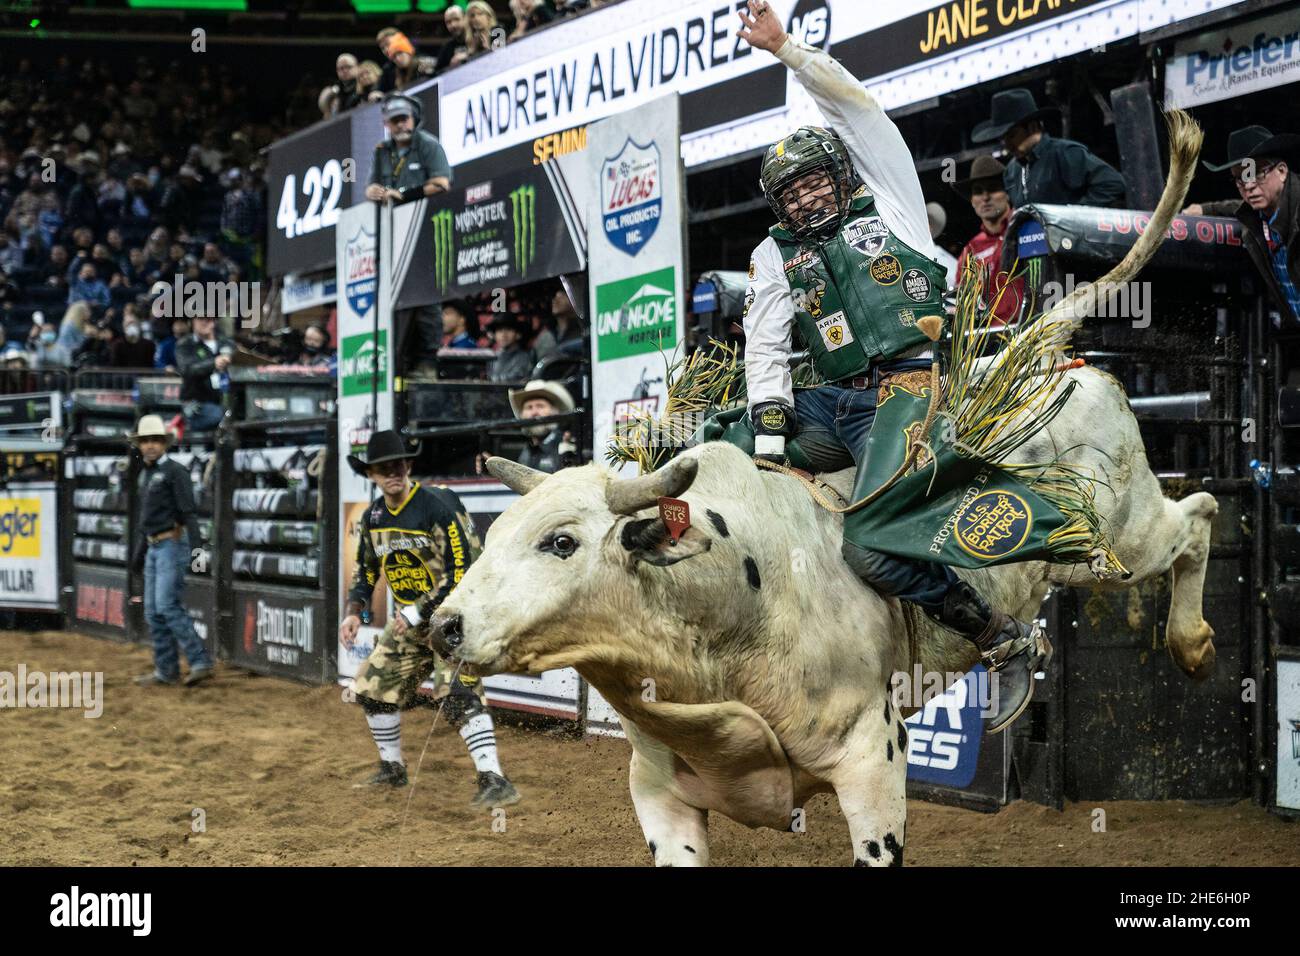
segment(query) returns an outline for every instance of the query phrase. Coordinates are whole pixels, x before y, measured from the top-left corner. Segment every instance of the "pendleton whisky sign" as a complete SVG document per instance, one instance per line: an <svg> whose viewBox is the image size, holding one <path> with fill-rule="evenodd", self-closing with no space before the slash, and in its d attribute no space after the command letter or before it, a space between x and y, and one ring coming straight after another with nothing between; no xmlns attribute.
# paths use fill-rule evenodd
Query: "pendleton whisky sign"
<svg viewBox="0 0 1300 956"><path fill-rule="evenodd" d="M434 290L439 297L448 298L517 285L580 270L584 265L550 178L540 166L526 167L457 189L430 201L431 267Z"/></svg>

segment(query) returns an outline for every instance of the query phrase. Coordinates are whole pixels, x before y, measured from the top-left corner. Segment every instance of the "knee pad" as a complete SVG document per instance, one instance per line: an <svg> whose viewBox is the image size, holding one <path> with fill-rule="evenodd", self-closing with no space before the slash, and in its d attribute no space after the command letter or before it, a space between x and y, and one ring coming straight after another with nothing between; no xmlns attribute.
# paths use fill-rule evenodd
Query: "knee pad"
<svg viewBox="0 0 1300 956"><path fill-rule="evenodd" d="M399 711L398 705L376 701L368 697L361 695L357 695L356 700L360 704L367 715L386 713L394 713Z"/></svg>
<svg viewBox="0 0 1300 956"><path fill-rule="evenodd" d="M474 689L461 684L459 680L453 680L451 686L451 690L449 694L444 700L445 715L448 722L457 725L481 713L486 713L487 709Z"/></svg>

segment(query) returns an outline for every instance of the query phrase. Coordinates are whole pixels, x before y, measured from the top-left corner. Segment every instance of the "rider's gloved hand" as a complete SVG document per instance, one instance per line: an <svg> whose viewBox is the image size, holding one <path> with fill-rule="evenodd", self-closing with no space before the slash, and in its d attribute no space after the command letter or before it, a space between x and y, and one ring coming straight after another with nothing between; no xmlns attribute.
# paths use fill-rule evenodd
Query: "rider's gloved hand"
<svg viewBox="0 0 1300 956"><path fill-rule="evenodd" d="M751 419L755 435L755 446L754 457L778 464L785 464L785 440L796 432L796 420L794 408L780 402L764 402L751 408Z"/></svg>

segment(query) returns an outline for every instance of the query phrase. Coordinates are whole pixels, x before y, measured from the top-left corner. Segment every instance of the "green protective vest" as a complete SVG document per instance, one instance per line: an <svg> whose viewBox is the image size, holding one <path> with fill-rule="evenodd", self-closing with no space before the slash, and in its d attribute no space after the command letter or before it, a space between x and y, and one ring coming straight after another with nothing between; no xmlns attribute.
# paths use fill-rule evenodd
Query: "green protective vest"
<svg viewBox="0 0 1300 956"><path fill-rule="evenodd" d="M907 350L930 341L915 321L933 315L946 320L942 299L946 281L946 269L900 240L878 215L873 195L860 189L839 231L827 242L799 242L778 226L769 231L779 247L794 301L796 320L818 373L830 382L864 373L874 361L894 358Z"/></svg>

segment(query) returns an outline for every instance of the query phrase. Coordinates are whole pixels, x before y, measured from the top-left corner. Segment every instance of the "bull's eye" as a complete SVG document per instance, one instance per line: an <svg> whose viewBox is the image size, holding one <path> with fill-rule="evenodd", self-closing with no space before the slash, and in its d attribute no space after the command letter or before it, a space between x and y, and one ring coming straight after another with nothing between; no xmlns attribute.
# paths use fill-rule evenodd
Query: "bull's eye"
<svg viewBox="0 0 1300 956"><path fill-rule="evenodd" d="M578 541L571 535L562 533L547 536L540 544L539 549L545 552L553 554L563 559L570 557L575 553L578 547Z"/></svg>

